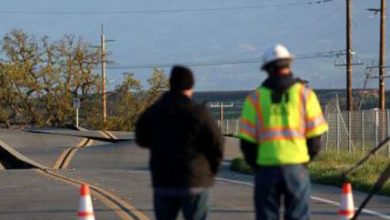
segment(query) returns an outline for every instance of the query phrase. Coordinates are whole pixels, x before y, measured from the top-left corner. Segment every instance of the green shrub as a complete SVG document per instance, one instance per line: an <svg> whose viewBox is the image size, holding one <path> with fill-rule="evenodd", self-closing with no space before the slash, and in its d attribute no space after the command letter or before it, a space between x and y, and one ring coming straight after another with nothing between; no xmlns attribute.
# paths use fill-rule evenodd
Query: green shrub
<svg viewBox="0 0 390 220"><path fill-rule="evenodd" d="M234 159L233 159L231 163L230 169L233 171L248 174L254 174L254 172L252 168L246 163L243 157L238 157Z"/></svg>

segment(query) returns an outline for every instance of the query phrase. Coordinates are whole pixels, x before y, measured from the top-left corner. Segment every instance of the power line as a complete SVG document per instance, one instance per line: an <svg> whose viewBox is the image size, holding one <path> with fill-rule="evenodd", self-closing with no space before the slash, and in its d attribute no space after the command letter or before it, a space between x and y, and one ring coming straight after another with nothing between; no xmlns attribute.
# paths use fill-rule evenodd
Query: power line
<svg viewBox="0 0 390 220"><path fill-rule="evenodd" d="M243 10L251 10L263 8L282 7L296 6L303 5L312 5L330 2L336 0L315 0L317 1L302 2L298 3L276 4L243 6L227 7L202 8L194 9L178 9L156 10L130 10L108 11L31 11L9 10L1 10L0 14L30 14L49 15L53 14L58 15L66 15L70 14L75 15L80 15L93 14L91 15L99 14L97 15L104 14L144 14L167 13L172 13L195 12L220 11Z"/></svg>
<svg viewBox="0 0 390 220"><path fill-rule="evenodd" d="M249 58L251 59L231 60L210 61L198 62L180 62L180 64L188 66L213 66L226 65L243 64L254 63L258 63L260 62L260 58ZM106 67L109 69L123 70L124 69L140 69L161 68L168 68L178 63L155 63L153 64L142 64L134 65L116 66L112 66Z"/></svg>
<svg viewBox="0 0 390 220"><path fill-rule="evenodd" d="M209 61L195 62L180 62L180 64L193 67L202 66L212 66L231 65L248 64L252 63L256 63L260 64L262 59L258 58L249 58L247 59L222 60ZM162 68L169 68L178 63L151 63L149 64L140 64L130 65L112 66L108 66L107 69L118 70L135 69L139 69ZM303 54L296 56L295 60L296 59L298 60L309 59L313 59L322 57L323 58L328 58L334 56L334 51L329 51L331 52L317 53Z"/></svg>

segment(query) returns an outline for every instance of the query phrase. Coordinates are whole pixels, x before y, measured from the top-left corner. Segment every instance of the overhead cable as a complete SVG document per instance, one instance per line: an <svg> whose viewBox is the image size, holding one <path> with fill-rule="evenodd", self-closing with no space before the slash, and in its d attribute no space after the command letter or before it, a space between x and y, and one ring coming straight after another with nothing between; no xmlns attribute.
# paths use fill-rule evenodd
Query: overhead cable
<svg viewBox="0 0 390 220"><path fill-rule="evenodd" d="M244 6L216 7L205 8L189 9L161 9L151 10L129 10L107 11L108 10L100 11L93 11L87 10L81 11L71 11L59 10L47 11L29 10L23 11L25 10L0 10L0 14L30 14L49 15L53 14L54 15L71 14L76 15L99 14L145 14L168 13L172 13L195 12L220 11L243 10L251 10L264 8L281 7L286 7L304 5L312 5L324 3L329 2L335 0L316 0L318 1L313 1L294 3L269 4L256 5Z"/></svg>
<svg viewBox="0 0 390 220"><path fill-rule="evenodd" d="M233 65L244 64L257 63L261 64L261 59L256 57L256 58L239 59L229 60L202 61L196 62L189 62L167 63L156 63L142 64L126 65L122 65L114 66L116 65L107 66L107 69L121 70L126 69L139 69L162 68L167 68L171 67L176 64L180 63L180 64L189 66L193 67L200 66L210 66ZM331 52L314 53L297 55L295 59L301 60L302 59L313 59L322 57L325 58L334 56L334 51L329 51Z"/></svg>

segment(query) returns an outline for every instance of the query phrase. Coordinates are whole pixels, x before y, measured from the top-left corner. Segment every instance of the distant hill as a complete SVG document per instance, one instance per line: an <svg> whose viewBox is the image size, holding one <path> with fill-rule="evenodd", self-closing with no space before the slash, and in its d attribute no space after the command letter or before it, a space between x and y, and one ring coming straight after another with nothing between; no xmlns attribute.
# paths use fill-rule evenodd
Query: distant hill
<svg viewBox="0 0 390 220"><path fill-rule="evenodd" d="M248 90L246 91L213 91L195 92L194 97L192 98L198 102L205 102L203 101L212 102L218 101L227 102L242 102L246 97L250 91ZM322 89L318 90L314 90L320 98L329 99L329 98L333 98L337 95L341 98L345 97L345 90L333 90ZM355 95L359 94L359 90L354 90Z"/></svg>
<svg viewBox="0 0 390 220"><path fill-rule="evenodd" d="M216 107L211 108L210 103L213 102L220 102L233 103L233 106L224 108L224 112L225 118L231 118L235 119L239 117L241 113L244 101L250 91L241 90L243 91L207 91L195 92L193 98L196 102L201 103L207 103L207 106L217 120L219 117L219 113L220 109ZM328 107L336 106L336 97L338 97L340 110L344 110L346 107L346 91L343 89L320 89L315 91L324 110L328 104ZM378 103L378 90L374 89L368 89L366 90L353 90L354 104L353 103L355 110L360 103L360 100L363 94L364 98L362 106L361 110L376 108ZM114 93L110 93L108 99L109 105L114 106L118 104L120 98ZM113 107L109 107L110 114L117 115L117 108ZM385 104L390 105L390 92L387 90L386 95L387 99Z"/></svg>
<svg viewBox="0 0 390 220"><path fill-rule="evenodd" d="M194 100L200 103L209 102L243 102L250 91L211 91L195 92L194 96ZM335 101L337 96L339 101L341 110L345 109L346 95L345 89L319 89L315 91L323 107L331 101ZM371 109L377 107L378 93L378 89L368 89L364 90L358 89L354 89L353 95L356 107L360 101L361 97L364 97L362 109ZM386 101L387 107L389 107L390 101L390 91L386 91Z"/></svg>
<svg viewBox="0 0 390 220"><path fill-rule="evenodd" d="M250 91L212 91L208 92L207 91L203 92L195 92L193 98L196 101L201 103L202 102L214 102L218 101L227 102L242 102L246 97Z"/></svg>

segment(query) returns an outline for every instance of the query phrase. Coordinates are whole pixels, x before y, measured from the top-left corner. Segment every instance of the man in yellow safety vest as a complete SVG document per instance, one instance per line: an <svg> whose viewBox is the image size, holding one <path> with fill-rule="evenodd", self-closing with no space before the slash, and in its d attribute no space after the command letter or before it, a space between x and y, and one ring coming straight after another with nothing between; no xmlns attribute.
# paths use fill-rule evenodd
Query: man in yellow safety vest
<svg viewBox="0 0 390 220"><path fill-rule="evenodd" d="M281 199L283 195L285 209L284 220L306 220L310 218L309 214L310 180L305 165L320 152L320 136L329 129L325 120L318 100L315 93L299 80L293 77L291 70L291 64L294 58L283 45L278 44L267 51L264 55L261 69L268 73L268 77L259 88L249 94L245 102L240 122L240 129L241 149L248 164L256 170L255 185L255 204L257 220L279 220Z"/></svg>

